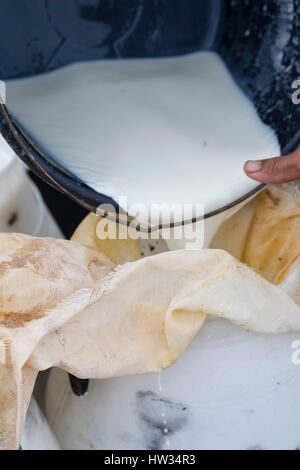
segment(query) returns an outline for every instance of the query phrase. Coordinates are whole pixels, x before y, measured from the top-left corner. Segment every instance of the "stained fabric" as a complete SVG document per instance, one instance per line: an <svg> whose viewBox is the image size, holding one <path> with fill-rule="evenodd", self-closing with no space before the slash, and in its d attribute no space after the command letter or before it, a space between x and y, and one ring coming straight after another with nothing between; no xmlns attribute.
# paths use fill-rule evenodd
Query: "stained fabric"
<svg viewBox="0 0 300 470"><path fill-rule="evenodd" d="M45 238L36 238L18 234L0 234L0 449L18 448L26 412L37 373L52 366L59 367L81 378L102 378L159 371L171 364L182 354L204 323L207 315L225 318L241 327L255 332L269 334L300 331L300 208L297 188L282 186L268 188L222 226L209 249L172 251L118 265L98 251L77 242Z"/></svg>

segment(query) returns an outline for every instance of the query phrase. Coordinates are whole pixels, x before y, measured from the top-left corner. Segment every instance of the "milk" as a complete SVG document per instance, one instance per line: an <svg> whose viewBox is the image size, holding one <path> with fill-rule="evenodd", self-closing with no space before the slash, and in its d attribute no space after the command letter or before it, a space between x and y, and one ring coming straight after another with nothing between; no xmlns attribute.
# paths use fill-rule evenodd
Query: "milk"
<svg viewBox="0 0 300 470"><path fill-rule="evenodd" d="M253 105L236 85L221 58L216 53L206 52L172 58L121 60L104 60L71 65L57 71L31 78L14 80L7 83L7 105L21 125L47 152L66 168L97 191L111 197L118 202L126 198L126 210L134 216L136 203L150 211L153 204L188 204L194 208L198 204L203 204L206 213L224 206L255 188L258 184L246 176L242 168L244 162L249 159L272 157L280 153L278 141L273 131L262 123ZM168 207L162 208L162 221L169 218Z"/></svg>

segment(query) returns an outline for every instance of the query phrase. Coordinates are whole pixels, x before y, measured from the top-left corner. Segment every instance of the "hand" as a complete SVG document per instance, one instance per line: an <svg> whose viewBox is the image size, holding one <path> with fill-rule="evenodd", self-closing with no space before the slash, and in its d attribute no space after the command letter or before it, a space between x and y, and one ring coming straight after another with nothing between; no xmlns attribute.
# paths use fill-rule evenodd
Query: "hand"
<svg viewBox="0 0 300 470"><path fill-rule="evenodd" d="M279 157L263 160L247 161L244 166L245 173L251 178L257 181L265 183L281 183L288 182L300 179L300 148L296 151L286 156Z"/></svg>

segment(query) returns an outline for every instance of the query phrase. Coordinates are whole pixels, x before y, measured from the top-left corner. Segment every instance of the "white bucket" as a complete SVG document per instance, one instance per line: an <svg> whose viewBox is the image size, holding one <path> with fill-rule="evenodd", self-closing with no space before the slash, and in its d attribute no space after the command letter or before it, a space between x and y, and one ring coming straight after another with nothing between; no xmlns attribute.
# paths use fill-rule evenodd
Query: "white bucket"
<svg viewBox="0 0 300 470"><path fill-rule="evenodd" d="M37 188L31 181L19 161L5 141L1 137L0 142L0 232L14 232L23 233L35 236L63 237L61 232L45 204Z"/></svg>
<svg viewBox="0 0 300 470"><path fill-rule="evenodd" d="M210 318L177 362L160 374L149 374L102 380L91 380L88 395L80 398L74 396L69 386L67 374L59 369L52 369L48 382L45 414L63 449L138 449L215 449L266 449L270 450L283 449L290 450L299 448L300 442L298 427L300 412L299 390L300 386L300 367L292 364L292 341L299 339L299 335L256 335L245 331L224 320Z"/></svg>
<svg viewBox="0 0 300 470"><path fill-rule="evenodd" d="M64 238L60 230L46 206L37 188L31 181L27 175L25 170L13 152L0 135L0 232L16 232L36 236L46 236ZM27 415L21 443L24 450L33 450L59 449L58 444L44 417L34 399L32 397Z"/></svg>
<svg viewBox="0 0 300 470"><path fill-rule="evenodd" d="M22 437L21 442L21 446L23 450L59 450L60 448L56 438L50 428L44 416L36 402L34 398L32 397L27 413L26 418L25 425L23 429Z"/></svg>

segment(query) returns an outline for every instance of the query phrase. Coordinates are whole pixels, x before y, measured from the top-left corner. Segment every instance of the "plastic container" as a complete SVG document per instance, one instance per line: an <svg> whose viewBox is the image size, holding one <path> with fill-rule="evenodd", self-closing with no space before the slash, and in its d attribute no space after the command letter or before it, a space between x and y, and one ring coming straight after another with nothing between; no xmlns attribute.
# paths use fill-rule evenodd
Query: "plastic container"
<svg viewBox="0 0 300 470"><path fill-rule="evenodd" d="M299 2L295 0L286 1L274 0L267 2L243 0L239 2L232 0L186 0L183 7L182 0L148 2L142 3L135 0L97 3L86 5L76 0L55 0L37 5L34 0L29 0L24 4L14 0L7 2L0 0L0 11L5 9L0 30L0 42L8 45L1 57L0 80L29 76L53 70L71 63L105 58L162 57L180 55L201 50L215 50L221 55L238 85L253 102L262 121L267 124L276 132L283 155L297 148L300 142L299 122L300 118L300 106L293 104L291 97L293 92L292 84L300 75L300 57L299 40L300 18ZM19 156L38 174L46 181L89 210L96 211L99 205L108 202L117 206L116 202L95 191L64 169L31 139L26 135L9 114L9 99L8 95L8 109L0 105L0 131ZM239 198L205 215L207 219L227 210L253 195L241 187ZM254 192L259 191L263 185L257 185ZM12 29L14 33L14 40L10 41ZM213 185L213 175L207 175L211 180Z"/></svg>
<svg viewBox="0 0 300 470"><path fill-rule="evenodd" d="M0 232L17 232L35 236L45 236L62 238L63 236L60 230L46 206L36 186L31 182L19 160L14 154L8 145L0 138L0 145ZM28 411L22 437L22 450L58 450L59 446L43 415L33 397L32 397Z"/></svg>
<svg viewBox="0 0 300 470"><path fill-rule="evenodd" d="M60 447L44 416L34 398L32 397L27 413L25 423L22 434L21 443L22 450L60 450Z"/></svg>
<svg viewBox="0 0 300 470"><path fill-rule="evenodd" d="M257 335L246 332L224 320L209 319L176 363L159 374L149 374L94 381L90 381L88 396L79 399L71 391L66 373L57 369L52 370L48 381L45 414L63 449L156 449L196 449L277 450L281 449L292 450L299 448L298 424L300 412L299 394L300 382L300 366L292 364L292 342L299 339L299 335Z"/></svg>
<svg viewBox="0 0 300 470"><path fill-rule="evenodd" d="M23 233L35 236L46 236L64 238L60 230L46 206L37 188L28 177L24 168L5 141L0 138L0 183L1 187L0 200L0 232L14 232Z"/></svg>

